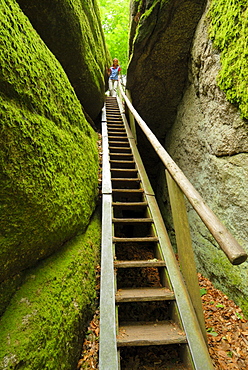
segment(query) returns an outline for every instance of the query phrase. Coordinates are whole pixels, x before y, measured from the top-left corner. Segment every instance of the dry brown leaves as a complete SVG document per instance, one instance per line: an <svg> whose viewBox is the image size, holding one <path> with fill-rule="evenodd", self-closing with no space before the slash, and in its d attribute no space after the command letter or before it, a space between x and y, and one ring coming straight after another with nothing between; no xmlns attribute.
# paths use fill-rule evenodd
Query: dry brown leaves
<svg viewBox="0 0 248 370"><path fill-rule="evenodd" d="M210 281L198 273L199 282L201 289L205 320L208 336L208 342L210 355L213 361L215 368L220 370L233 369L238 369L243 370L248 369L248 322L244 317L241 309L231 300L229 300L227 296L217 289L215 289Z"/></svg>
<svg viewBox="0 0 248 370"><path fill-rule="evenodd" d="M212 284L209 280L198 274L199 282L202 294L202 301L204 310L205 320L207 331L209 350L215 369L222 370L244 370L248 369L248 322L244 317L240 308L222 292L214 288ZM98 369L98 354L99 346L98 342L99 332L99 310L97 310L88 328L83 345L82 356L78 363L77 370L81 370ZM99 281L97 285L97 290L99 290Z"/></svg>
<svg viewBox="0 0 248 370"><path fill-rule="evenodd" d="M81 358L78 363L77 369L83 370L94 369L98 369L98 362L99 340L98 342L99 334L99 312L97 309L94 316L92 321L90 322L83 345L82 357Z"/></svg>

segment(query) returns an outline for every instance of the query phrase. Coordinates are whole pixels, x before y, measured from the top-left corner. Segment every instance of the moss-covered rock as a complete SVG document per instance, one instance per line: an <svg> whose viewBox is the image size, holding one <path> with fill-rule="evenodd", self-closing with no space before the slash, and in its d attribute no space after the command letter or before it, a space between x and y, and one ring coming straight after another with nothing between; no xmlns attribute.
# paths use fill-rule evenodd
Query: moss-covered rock
<svg viewBox="0 0 248 370"><path fill-rule="evenodd" d="M34 0L31 2L28 0L17 0L22 9L29 18L34 27L61 64L66 72L69 79L82 105L89 116L94 120L100 112L103 105L104 99L106 72L106 68L110 65L110 57L106 49L100 17L98 2L94 0Z"/></svg>
<svg viewBox="0 0 248 370"><path fill-rule="evenodd" d="M228 100L238 106L241 112L242 116L248 119L248 89L247 85L248 75L248 66L247 59L248 55L247 44L248 14L247 0L212 0L209 13L211 20L210 35L214 42L214 46L218 48L221 53L221 63L222 67L219 73L218 82L219 86L225 93Z"/></svg>
<svg viewBox="0 0 248 370"><path fill-rule="evenodd" d="M12 369L35 370L45 369L49 370L62 369L67 370L76 368L76 364L79 354L83 332L95 303L95 267L99 259L99 255L101 228L99 213L96 213L85 234L77 237L66 244L62 250L39 264L36 268L31 269L25 278L25 282L15 295L0 321L0 370Z"/></svg>
<svg viewBox="0 0 248 370"><path fill-rule="evenodd" d="M95 133L86 120L74 91L65 73L60 64L46 46L14 0L2 0L1 4L0 23L0 147L0 203L1 207L0 220L0 282L30 266L59 249L64 242L86 227L96 203L98 158Z"/></svg>

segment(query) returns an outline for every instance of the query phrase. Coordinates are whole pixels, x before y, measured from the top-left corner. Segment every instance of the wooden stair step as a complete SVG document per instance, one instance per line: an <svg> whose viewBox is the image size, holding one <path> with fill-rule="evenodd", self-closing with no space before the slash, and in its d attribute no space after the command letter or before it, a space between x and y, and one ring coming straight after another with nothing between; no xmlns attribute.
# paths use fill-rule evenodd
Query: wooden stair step
<svg viewBox="0 0 248 370"><path fill-rule="evenodd" d="M153 223L153 219L151 218L114 218L112 219L113 223L127 224L126 223L130 224L145 223Z"/></svg>
<svg viewBox="0 0 248 370"><path fill-rule="evenodd" d="M118 132L114 133L116 132L112 132L108 135L110 135L109 138L110 138L109 142L111 145L111 141L116 139L117 138L118 140L125 139L127 142L128 138L126 133L124 133L122 134ZM123 136L120 136L121 135Z"/></svg>
<svg viewBox="0 0 248 370"><path fill-rule="evenodd" d="M113 237L113 242L115 243L120 242L118 243L134 242L132 243L147 242L157 242L160 240L156 237L132 237L128 238L122 237Z"/></svg>
<svg viewBox="0 0 248 370"><path fill-rule="evenodd" d="M133 207L131 208L136 207L147 207L148 203L146 202L112 202L113 207L114 206L121 207Z"/></svg>
<svg viewBox="0 0 248 370"><path fill-rule="evenodd" d="M142 193L145 191L142 189L120 189L116 188L111 190L113 191L111 192L116 193Z"/></svg>
<svg viewBox="0 0 248 370"><path fill-rule="evenodd" d="M169 321L159 321L161 322L141 323L127 323L120 326L118 331L117 340L117 347L128 346L142 346L159 345L178 344L187 343L186 335L176 324Z"/></svg>
<svg viewBox="0 0 248 370"><path fill-rule="evenodd" d="M166 267L165 261L154 259L152 260L115 260L114 262L114 266L117 268L136 268L151 267L155 267L157 268L162 267Z"/></svg>
<svg viewBox="0 0 248 370"><path fill-rule="evenodd" d="M113 149L111 150L115 149L116 150L127 150L131 151L131 149L132 148L128 147L123 146L125 147L118 146L116 147L112 146L109 146L109 150Z"/></svg>
<svg viewBox="0 0 248 370"><path fill-rule="evenodd" d="M120 182L124 181L125 182L138 182L142 181L138 178L132 178L128 177L120 178L111 177L111 181L115 181L116 183L116 181Z"/></svg>
<svg viewBox="0 0 248 370"><path fill-rule="evenodd" d="M128 164L133 163L134 165L135 161L133 160L130 161L126 160L110 160L110 163L115 163Z"/></svg>
<svg viewBox="0 0 248 370"><path fill-rule="evenodd" d="M173 292L167 288L163 287L142 287L138 288L126 288L118 289L116 293L116 302L132 302L153 301L157 301L174 300L175 298L174 292Z"/></svg>
<svg viewBox="0 0 248 370"><path fill-rule="evenodd" d="M119 128L121 127L122 129L124 126L123 122L121 123L113 123L107 122L107 127L114 128L116 127Z"/></svg>
<svg viewBox="0 0 248 370"><path fill-rule="evenodd" d="M133 155L129 153L110 153L110 156L115 157L133 157Z"/></svg>
<svg viewBox="0 0 248 370"><path fill-rule="evenodd" d="M127 172L132 173L136 173L139 171L136 169L131 169L115 168L111 168L110 171L113 172Z"/></svg>
<svg viewBox="0 0 248 370"><path fill-rule="evenodd" d="M116 145L120 144L123 145L131 147L130 146L128 140L127 142L119 141L114 141L114 140L109 143Z"/></svg>

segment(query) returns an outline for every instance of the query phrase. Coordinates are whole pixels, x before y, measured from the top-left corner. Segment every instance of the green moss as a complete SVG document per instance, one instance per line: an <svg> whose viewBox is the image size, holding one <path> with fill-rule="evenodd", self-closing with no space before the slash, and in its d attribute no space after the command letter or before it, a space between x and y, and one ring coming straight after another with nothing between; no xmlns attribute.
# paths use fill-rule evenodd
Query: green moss
<svg viewBox="0 0 248 370"><path fill-rule="evenodd" d="M46 44L62 65L80 101L88 115L93 119L97 117L101 110L104 100L105 82L106 68L109 63L109 55L107 52L103 34L99 12L98 2L91 0L84 1L80 0L35 0L31 2L28 0L17 0L22 9L29 18L32 24Z"/></svg>
<svg viewBox="0 0 248 370"><path fill-rule="evenodd" d="M221 53L221 70L219 74L218 82L219 86L226 94L227 99L232 103L236 104L239 108L243 117L248 118L248 89L247 85L248 75L248 65L247 61L248 53L247 40L248 18L248 9L246 0L212 0L209 14L211 21L210 36L213 40L215 47L219 49Z"/></svg>
<svg viewBox="0 0 248 370"><path fill-rule="evenodd" d="M95 267L99 260L100 238L101 234L100 217L98 212L91 222L85 234L78 236L65 245L64 249L40 264L29 272L22 287L15 295L0 322L1 329L0 334L0 370L12 369L35 370L46 369L53 370L58 368L67 370L75 368L78 354L81 344L82 330L85 326L94 307L95 291Z"/></svg>
<svg viewBox="0 0 248 370"><path fill-rule="evenodd" d="M14 0L6 0L2 2L0 17L0 137L0 261L0 281L16 274L59 249L63 243L87 226L97 200L97 173L98 167L97 136L84 117L81 106L62 67L40 38Z"/></svg>

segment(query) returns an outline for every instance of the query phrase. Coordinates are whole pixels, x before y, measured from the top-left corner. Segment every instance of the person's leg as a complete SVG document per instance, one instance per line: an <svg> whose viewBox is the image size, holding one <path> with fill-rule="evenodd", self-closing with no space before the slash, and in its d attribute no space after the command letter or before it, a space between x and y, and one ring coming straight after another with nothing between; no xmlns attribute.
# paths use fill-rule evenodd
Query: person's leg
<svg viewBox="0 0 248 370"><path fill-rule="evenodd" d="M109 95L112 96L113 96L114 90L114 81L111 79L109 79Z"/></svg>
<svg viewBox="0 0 248 370"><path fill-rule="evenodd" d="M116 97L117 93L118 80L117 82L117 80L113 80L113 95L112 96Z"/></svg>

